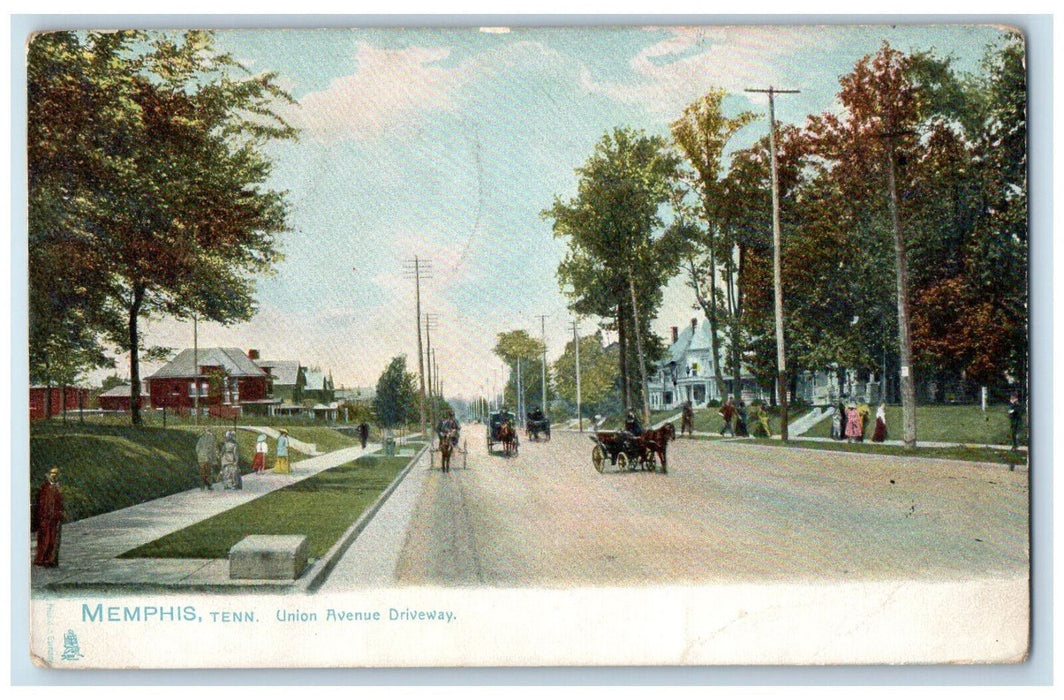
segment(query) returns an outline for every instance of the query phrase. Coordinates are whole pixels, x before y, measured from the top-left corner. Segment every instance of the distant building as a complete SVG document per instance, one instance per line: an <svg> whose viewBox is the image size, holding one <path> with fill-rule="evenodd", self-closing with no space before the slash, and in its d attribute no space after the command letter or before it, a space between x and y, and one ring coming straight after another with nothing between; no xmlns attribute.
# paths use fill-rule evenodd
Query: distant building
<svg viewBox="0 0 1064 700"><path fill-rule="evenodd" d="M269 375L239 348L202 348L197 350L185 349L163 367L147 378L151 408L166 408L187 413L197 402L201 412L222 415L234 415L246 410L263 412L277 400L269 396Z"/></svg>
<svg viewBox="0 0 1064 700"><path fill-rule="evenodd" d="M648 378L648 393L651 410L664 410L676 408L688 400L696 407L712 401L722 402L730 395L742 399L748 403L753 400L767 400L768 392L758 384L754 376L745 368L741 368L740 376L741 386L734 388L734 378L723 375L723 386L718 385L713 359L710 325L707 319L692 318L689 325L681 331L678 326L672 328L671 341L665 358ZM722 339L717 348L722 361L726 356L727 345Z"/></svg>
<svg viewBox="0 0 1064 700"><path fill-rule="evenodd" d="M305 368L296 360L262 360L254 359L255 364L262 369L269 375L270 395L284 403L293 404L301 403L307 380Z"/></svg>
<svg viewBox="0 0 1064 700"><path fill-rule="evenodd" d="M112 388L98 395L97 400L99 409L109 411L131 411L131 385L123 384ZM144 408L148 390L145 386L141 392L138 403L139 407Z"/></svg>
<svg viewBox="0 0 1064 700"><path fill-rule="evenodd" d="M65 411L72 411L81 408L88 408L88 390L72 386L65 387L36 385L29 388L29 416L31 421L43 419L61 414Z"/></svg>
<svg viewBox="0 0 1064 700"><path fill-rule="evenodd" d="M305 375L306 381L303 391L303 399L307 401L312 400L318 403L327 404L331 403L335 400L333 380L331 374L326 374L319 371L308 370Z"/></svg>

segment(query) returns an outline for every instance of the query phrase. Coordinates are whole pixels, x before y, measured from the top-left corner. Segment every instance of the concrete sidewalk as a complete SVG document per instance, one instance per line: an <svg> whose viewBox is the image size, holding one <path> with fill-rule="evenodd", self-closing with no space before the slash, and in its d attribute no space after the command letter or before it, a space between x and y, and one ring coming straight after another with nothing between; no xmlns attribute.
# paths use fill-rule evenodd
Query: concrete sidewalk
<svg viewBox="0 0 1064 700"><path fill-rule="evenodd" d="M63 525L59 567L53 568L31 567L31 586L35 591L75 588L107 588L118 586L174 587L183 589L212 588L222 586L262 590L291 588L290 582L267 582L229 581L228 559L119 559L120 554L287 486L380 449L380 444L367 444L367 448L351 447L293 463L291 474L262 473L243 475L243 490L223 491L218 483L210 493L195 489ZM31 536L31 556L36 544L35 536Z"/></svg>

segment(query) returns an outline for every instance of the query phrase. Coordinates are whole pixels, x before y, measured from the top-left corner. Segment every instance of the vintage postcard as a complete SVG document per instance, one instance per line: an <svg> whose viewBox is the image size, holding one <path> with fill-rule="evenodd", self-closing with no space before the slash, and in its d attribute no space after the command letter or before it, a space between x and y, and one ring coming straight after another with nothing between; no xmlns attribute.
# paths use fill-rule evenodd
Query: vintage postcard
<svg viewBox="0 0 1064 700"><path fill-rule="evenodd" d="M1017 664L1028 658L1031 620L1030 572L1027 67L1025 35L1016 28L986 24L694 26L610 26L47 31L27 42L28 490L13 496L32 522L23 558L30 563L30 655L40 668L85 669L942 664Z"/></svg>

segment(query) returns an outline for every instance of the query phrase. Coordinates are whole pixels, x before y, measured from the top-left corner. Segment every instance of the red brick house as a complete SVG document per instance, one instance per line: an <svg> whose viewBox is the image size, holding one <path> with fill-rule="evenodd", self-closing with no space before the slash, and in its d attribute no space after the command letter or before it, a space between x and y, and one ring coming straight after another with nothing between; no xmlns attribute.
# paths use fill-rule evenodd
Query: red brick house
<svg viewBox="0 0 1064 700"><path fill-rule="evenodd" d="M55 386L49 387L38 385L29 387L29 408L30 420L40 420L47 417L60 415L65 411L75 411L81 408L88 408L89 400L87 389L70 386L62 387ZM49 391L51 395L50 407L47 400ZM50 416L45 413L50 409Z"/></svg>
<svg viewBox="0 0 1064 700"><path fill-rule="evenodd" d="M238 348L202 348L197 350L184 349L169 363L147 378L150 407L157 409L164 408L184 413L193 409L198 390L198 405L201 411L227 415L241 412L246 408L272 403L274 399L270 398L270 376Z"/></svg>

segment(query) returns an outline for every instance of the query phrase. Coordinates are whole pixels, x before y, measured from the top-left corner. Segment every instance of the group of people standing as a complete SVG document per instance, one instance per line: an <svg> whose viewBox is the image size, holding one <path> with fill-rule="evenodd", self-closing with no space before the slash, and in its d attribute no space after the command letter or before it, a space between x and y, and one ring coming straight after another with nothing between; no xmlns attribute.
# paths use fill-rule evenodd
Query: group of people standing
<svg viewBox="0 0 1064 700"><path fill-rule="evenodd" d="M729 396L718 412L723 421L720 433L722 437L728 432L734 437L751 437L750 428L752 418L756 420L755 429L759 437L771 437L771 428L767 411L763 408L752 407L755 411L753 417L741 397L737 405L733 403L733 398Z"/></svg>
<svg viewBox="0 0 1064 700"><path fill-rule="evenodd" d="M195 451L200 470L201 490L212 490L215 482L220 482L225 490L240 490L243 486L239 465L239 450L235 431L226 431L224 442L219 446L210 428L205 428L203 433L197 441ZM281 429L276 446L273 473L287 474L291 473L288 451L289 445L288 430ZM260 434L257 439L252 464L252 473L261 474L266 472L266 465L269 449L266 435Z"/></svg>
<svg viewBox="0 0 1064 700"><path fill-rule="evenodd" d="M863 442L865 437L868 433L868 425L871 415L871 407L866 403L857 404L854 400L847 403L840 401L832 418L832 438L839 440L845 440L850 443ZM884 442L888 437L886 418L886 405L882 402L876 410L874 428L870 441L879 443Z"/></svg>

